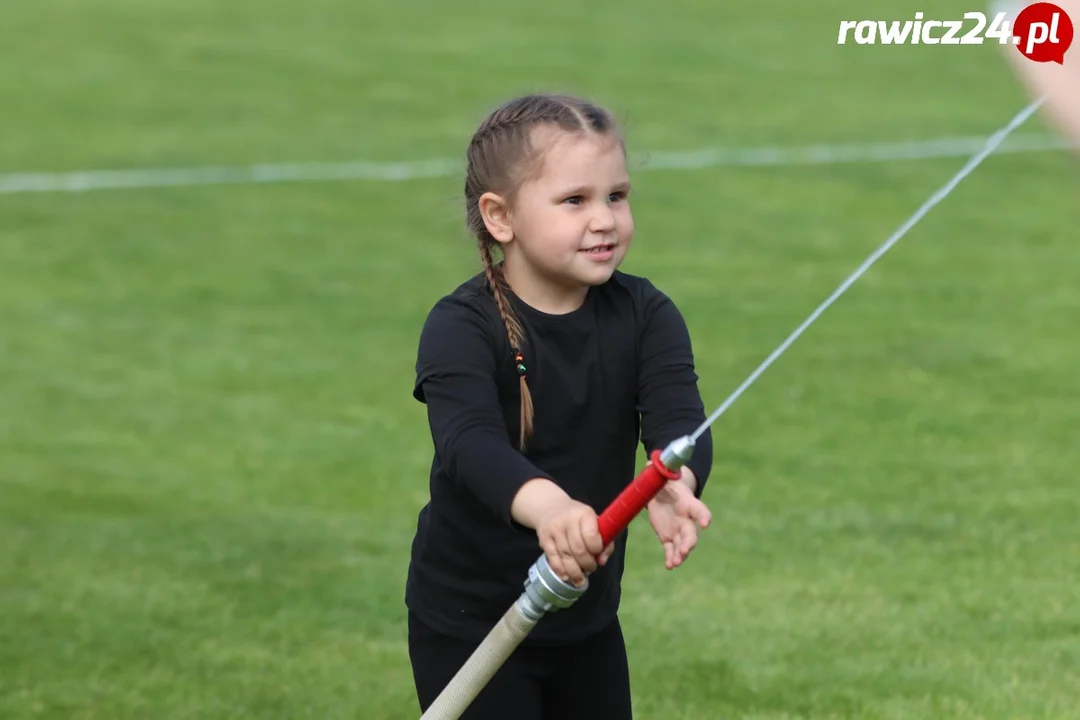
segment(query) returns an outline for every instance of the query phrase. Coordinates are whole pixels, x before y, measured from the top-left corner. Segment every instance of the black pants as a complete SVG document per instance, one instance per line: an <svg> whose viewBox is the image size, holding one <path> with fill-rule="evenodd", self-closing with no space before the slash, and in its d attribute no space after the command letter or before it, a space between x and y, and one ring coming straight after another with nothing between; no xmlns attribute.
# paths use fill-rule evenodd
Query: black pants
<svg viewBox="0 0 1080 720"><path fill-rule="evenodd" d="M568 647L518 647L477 696L460 720L598 720L632 720L627 654L620 625L617 620L609 628L579 645ZM421 712L425 712L476 648L476 644L443 636L425 625L409 613L409 649Z"/></svg>

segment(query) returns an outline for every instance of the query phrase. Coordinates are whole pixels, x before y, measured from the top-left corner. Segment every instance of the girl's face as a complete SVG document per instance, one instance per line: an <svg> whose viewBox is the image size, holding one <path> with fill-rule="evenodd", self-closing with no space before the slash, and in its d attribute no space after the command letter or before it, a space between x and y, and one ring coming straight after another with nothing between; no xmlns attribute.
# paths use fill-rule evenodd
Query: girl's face
<svg viewBox="0 0 1080 720"><path fill-rule="evenodd" d="M506 258L507 279L519 297L542 310L561 312L573 309L581 301L588 287L605 283L625 258L633 237L634 225L628 200L630 181L622 148L615 138L593 134L572 133L541 126L534 131L532 140L543 153L539 172L522 184L507 215L508 231L500 238Z"/></svg>

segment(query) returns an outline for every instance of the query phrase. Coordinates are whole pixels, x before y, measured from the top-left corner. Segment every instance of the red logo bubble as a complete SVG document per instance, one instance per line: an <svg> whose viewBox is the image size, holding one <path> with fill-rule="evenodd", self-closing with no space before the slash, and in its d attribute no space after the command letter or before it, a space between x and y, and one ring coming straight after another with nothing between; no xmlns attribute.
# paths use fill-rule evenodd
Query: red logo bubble
<svg viewBox="0 0 1080 720"><path fill-rule="evenodd" d="M1074 37L1074 29L1072 21L1068 14L1057 5L1047 2L1038 2L1024 8L1016 18L1013 27L1014 43L1021 54L1035 62L1053 62L1063 64L1065 54L1071 45Z"/></svg>

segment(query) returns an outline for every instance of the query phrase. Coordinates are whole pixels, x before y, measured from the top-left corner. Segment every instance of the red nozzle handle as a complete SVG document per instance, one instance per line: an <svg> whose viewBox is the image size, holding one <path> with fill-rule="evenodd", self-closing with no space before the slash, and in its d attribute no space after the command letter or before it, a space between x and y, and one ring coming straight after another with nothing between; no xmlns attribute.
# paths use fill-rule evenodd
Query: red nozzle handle
<svg viewBox="0 0 1080 720"><path fill-rule="evenodd" d="M645 468L616 498L603 512L598 519L599 530L605 547L628 526L633 519L655 496L669 480L678 480L681 476L680 472L668 469L661 461L661 450L655 450L650 457L650 462Z"/></svg>

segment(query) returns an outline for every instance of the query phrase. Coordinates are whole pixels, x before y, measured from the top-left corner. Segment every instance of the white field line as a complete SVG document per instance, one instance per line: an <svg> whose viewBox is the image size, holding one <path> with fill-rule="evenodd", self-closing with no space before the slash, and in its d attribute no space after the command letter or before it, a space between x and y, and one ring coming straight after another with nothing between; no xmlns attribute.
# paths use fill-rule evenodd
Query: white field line
<svg viewBox="0 0 1080 720"><path fill-rule="evenodd" d="M463 172L462 160L444 158L410 162L355 162L266 164L246 166L209 166L185 168L156 168L113 170L87 170L55 173L33 172L0 173L0 195L25 193L78 192L130 188L179 187L186 186L352 180L386 182L453 176ZM868 162L885 162L969 156L986 143L983 136L890 142L734 148L707 148L683 152L656 152L633 158L636 169L683 170L724 167L792 166ZM999 148L998 153L1016 153L1064 150L1072 147L1059 138L1043 135L1013 136Z"/></svg>

